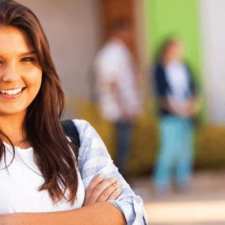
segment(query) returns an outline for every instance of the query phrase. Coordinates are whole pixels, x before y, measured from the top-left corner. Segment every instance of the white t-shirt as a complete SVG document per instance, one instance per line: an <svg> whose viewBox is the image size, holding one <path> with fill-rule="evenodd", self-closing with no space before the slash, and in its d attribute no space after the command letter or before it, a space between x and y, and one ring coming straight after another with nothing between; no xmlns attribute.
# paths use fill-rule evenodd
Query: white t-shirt
<svg viewBox="0 0 225 225"><path fill-rule="evenodd" d="M169 63L166 68L166 78L171 88L172 93L169 97L179 102L185 102L190 96L189 83L188 76L188 72L184 64L181 63L177 61L172 61L174 62Z"/></svg>
<svg viewBox="0 0 225 225"><path fill-rule="evenodd" d="M73 205L69 202L64 199L57 203L53 204L52 200L46 190L42 191L38 190L40 186L45 182L42 176L40 171L36 165L34 161L34 154L32 147L26 149L22 149L18 147L15 147L15 157L8 169L4 169L5 167L4 158L0 163L0 214L8 213L31 212L52 212L70 210L74 209L79 208L83 205L85 193L83 182L81 178L79 170L77 169L78 178L78 182L77 197ZM6 157L7 165L11 161L13 152L11 146L5 143L6 151Z"/></svg>
<svg viewBox="0 0 225 225"><path fill-rule="evenodd" d="M112 93L112 91L107 84L114 82L118 85L118 94L121 100L124 109L129 113L134 116L138 114L140 110L140 96L135 79L135 75L136 76L133 62L132 57L129 51L125 45L119 40L112 40L111 42L107 43L101 51L97 55L95 63L95 69L97 84L97 90L100 109L104 118L111 121L115 121L122 118L123 114L119 106L118 101L115 97L115 93Z"/></svg>

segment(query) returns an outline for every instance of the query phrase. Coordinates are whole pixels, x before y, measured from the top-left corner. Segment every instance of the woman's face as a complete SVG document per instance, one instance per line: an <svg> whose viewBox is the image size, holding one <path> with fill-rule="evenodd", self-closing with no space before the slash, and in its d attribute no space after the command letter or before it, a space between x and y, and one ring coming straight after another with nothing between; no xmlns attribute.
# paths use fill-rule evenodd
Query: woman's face
<svg viewBox="0 0 225 225"><path fill-rule="evenodd" d="M170 46L169 45L166 51L165 58L166 56L167 61L180 60L182 60L183 56L183 48L182 43L177 41L178 42L171 43Z"/></svg>
<svg viewBox="0 0 225 225"><path fill-rule="evenodd" d="M27 109L39 92L42 80L42 70L39 65L36 54L33 49L28 40L25 33L18 29L14 27L10 26L0 26L0 116L21 114L21 113L25 115Z"/></svg>

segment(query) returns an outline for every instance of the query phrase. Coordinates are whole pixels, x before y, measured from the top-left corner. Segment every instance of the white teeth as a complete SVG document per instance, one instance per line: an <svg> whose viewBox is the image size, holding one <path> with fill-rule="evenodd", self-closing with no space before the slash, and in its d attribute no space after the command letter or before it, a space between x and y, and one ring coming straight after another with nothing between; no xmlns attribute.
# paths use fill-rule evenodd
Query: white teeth
<svg viewBox="0 0 225 225"><path fill-rule="evenodd" d="M13 89L5 90L0 90L1 95L2 94L9 95L15 95L19 94L22 90L24 88L17 88Z"/></svg>

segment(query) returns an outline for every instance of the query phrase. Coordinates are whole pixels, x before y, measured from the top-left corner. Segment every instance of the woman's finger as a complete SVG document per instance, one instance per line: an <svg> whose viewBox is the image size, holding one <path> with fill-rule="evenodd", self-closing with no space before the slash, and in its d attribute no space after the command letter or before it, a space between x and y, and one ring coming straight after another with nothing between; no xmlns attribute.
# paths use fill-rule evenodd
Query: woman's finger
<svg viewBox="0 0 225 225"><path fill-rule="evenodd" d="M106 179L104 180L100 183L92 190L91 197L89 200L91 204L97 202L98 197L109 187L114 183L117 181L113 178L108 178L110 179Z"/></svg>
<svg viewBox="0 0 225 225"><path fill-rule="evenodd" d="M103 181L94 186L95 187L90 188L86 199L86 204L92 204L96 202L97 202L97 200L102 193L109 187L114 183L116 182L115 178L109 178L107 179L103 179Z"/></svg>
<svg viewBox="0 0 225 225"><path fill-rule="evenodd" d="M100 183L104 180L104 177L100 175L98 175L94 177L91 181L87 189L92 190L93 189Z"/></svg>
<svg viewBox="0 0 225 225"><path fill-rule="evenodd" d="M118 188L109 196L108 200L115 200L121 195L122 191L121 187Z"/></svg>
<svg viewBox="0 0 225 225"><path fill-rule="evenodd" d="M105 191L101 193L96 201L99 202L103 202L109 200L109 197L117 190L119 191L120 190L120 186L118 182L113 183L111 186L110 186L104 190Z"/></svg>
<svg viewBox="0 0 225 225"><path fill-rule="evenodd" d="M91 194L96 187L96 186L100 184L104 179L101 175L98 175L94 177L91 181L86 190L85 197L87 200Z"/></svg>

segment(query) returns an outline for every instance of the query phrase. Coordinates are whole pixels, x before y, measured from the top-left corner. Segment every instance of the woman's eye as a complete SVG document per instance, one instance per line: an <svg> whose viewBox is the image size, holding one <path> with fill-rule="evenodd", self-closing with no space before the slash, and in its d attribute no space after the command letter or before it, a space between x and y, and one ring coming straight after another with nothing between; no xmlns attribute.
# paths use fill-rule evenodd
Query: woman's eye
<svg viewBox="0 0 225 225"><path fill-rule="evenodd" d="M35 62L36 60L36 58L34 57L24 57L24 59L23 57L21 61L24 62Z"/></svg>

